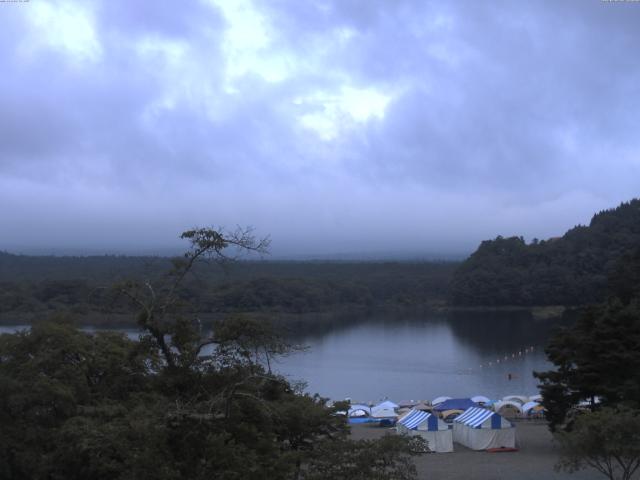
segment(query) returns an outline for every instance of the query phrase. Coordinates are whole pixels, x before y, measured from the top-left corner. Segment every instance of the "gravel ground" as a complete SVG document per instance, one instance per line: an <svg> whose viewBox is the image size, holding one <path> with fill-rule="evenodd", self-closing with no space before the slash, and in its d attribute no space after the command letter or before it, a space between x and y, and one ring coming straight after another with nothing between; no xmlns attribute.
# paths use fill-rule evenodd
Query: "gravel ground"
<svg viewBox="0 0 640 480"><path fill-rule="evenodd" d="M554 466L558 459L556 448L552 437L544 423L518 422L516 431L520 451L505 453L488 453L484 451L473 451L454 442L454 453L438 453L426 454L415 458L419 479L440 480L496 480L500 479L517 480L594 480L606 478L594 470L585 470L572 474L554 471ZM394 433L394 429L384 428L365 424L363 425L352 425L351 434L354 439L376 438L387 433Z"/></svg>

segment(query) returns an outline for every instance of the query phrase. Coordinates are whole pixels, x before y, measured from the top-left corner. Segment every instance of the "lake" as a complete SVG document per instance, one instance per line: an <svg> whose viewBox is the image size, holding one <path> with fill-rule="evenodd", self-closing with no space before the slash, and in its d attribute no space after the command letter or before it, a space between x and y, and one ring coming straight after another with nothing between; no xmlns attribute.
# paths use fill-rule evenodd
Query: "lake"
<svg viewBox="0 0 640 480"><path fill-rule="evenodd" d="M374 402L387 397L395 401L404 400L432 399L438 396L468 397L480 394L495 399L512 394L531 395L538 394L537 382L531 372L552 368L545 358L544 347L553 328L559 321L535 321L527 314L520 313L478 314L465 313L446 316L427 316L401 319L395 318L375 319L317 336L304 337L298 340L310 347L308 351L292 355L279 361L277 368L291 380L302 379L308 383L307 390L336 400L349 397L356 401Z"/></svg>
<svg viewBox="0 0 640 480"><path fill-rule="evenodd" d="M528 313L465 313L445 315L427 315L404 317L390 315L361 319L325 333L295 338L295 343L307 345L308 349L278 360L274 368L292 381L303 380L307 383L307 391L337 400L348 397L356 401L375 402L386 397L395 400L429 400L442 395L454 397L468 397L481 394L496 399L510 394L531 395L538 393L532 371L550 369L543 350L552 329L559 321L533 320ZM0 327L0 333L14 331L17 327ZM131 337L136 337L136 330L122 330Z"/></svg>

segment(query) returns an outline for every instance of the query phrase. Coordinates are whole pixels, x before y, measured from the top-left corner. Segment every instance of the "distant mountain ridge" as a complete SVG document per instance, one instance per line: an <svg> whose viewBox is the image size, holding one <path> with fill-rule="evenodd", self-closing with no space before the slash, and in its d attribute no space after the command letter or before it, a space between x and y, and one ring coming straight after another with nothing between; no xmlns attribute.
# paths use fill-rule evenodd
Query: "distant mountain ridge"
<svg viewBox="0 0 640 480"><path fill-rule="evenodd" d="M620 267L626 256L633 255L640 247L640 199L634 199L615 208L596 213L587 227L579 225L566 232L563 236L541 241L535 240L527 245L522 237L503 238L499 236L494 240L483 241L475 252L456 269L450 287L450 303L460 306L501 306L506 305L529 306L558 305L582 305L601 301L607 296L607 278Z"/></svg>

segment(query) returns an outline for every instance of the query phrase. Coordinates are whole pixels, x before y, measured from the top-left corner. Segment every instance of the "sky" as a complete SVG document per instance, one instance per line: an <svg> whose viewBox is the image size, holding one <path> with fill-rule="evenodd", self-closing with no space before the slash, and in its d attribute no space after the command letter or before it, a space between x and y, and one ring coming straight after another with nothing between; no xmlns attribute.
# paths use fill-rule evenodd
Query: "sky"
<svg viewBox="0 0 640 480"><path fill-rule="evenodd" d="M194 226L252 226L258 236L269 235L274 258L316 256L451 256L470 254L482 239L522 234L526 239L556 237L575 225L588 223L593 213L638 196L640 176L640 1L587 0L492 1L358 0L154 0L0 1L0 249L16 252L152 252L181 247L179 233Z"/></svg>

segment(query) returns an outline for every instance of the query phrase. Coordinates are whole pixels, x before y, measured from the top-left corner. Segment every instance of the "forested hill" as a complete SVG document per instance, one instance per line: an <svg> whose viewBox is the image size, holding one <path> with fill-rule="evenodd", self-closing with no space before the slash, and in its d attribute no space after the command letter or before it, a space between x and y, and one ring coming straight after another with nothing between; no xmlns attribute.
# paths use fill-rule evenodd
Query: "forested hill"
<svg viewBox="0 0 640 480"><path fill-rule="evenodd" d="M535 240L527 245L522 237L498 238L494 240L483 241L477 250L457 268L451 284L450 301L455 305L473 306L484 305L491 306L514 305L526 306L543 305L582 305L601 301L607 296L607 278L624 268L624 258L635 253L640 246L640 199L634 199L613 209L602 211L594 215L588 226L577 226L565 233L562 237L539 241Z"/></svg>
<svg viewBox="0 0 640 480"><path fill-rule="evenodd" d="M330 313L386 307L395 308L429 307L444 305L451 276L457 264L449 262L338 262L240 261L228 265L226 269L210 264L199 264L185 282L179 294L188 306L203 315L243 312L274 314ZM86 324L104 324L122 316L133 319L127 301L109 287L128 279L159 281L171 267L170 259L162 257L97 256L81 257L23 256L0 252L0 323L27 321L44 318L53 313L70 312Z"/></svg>

